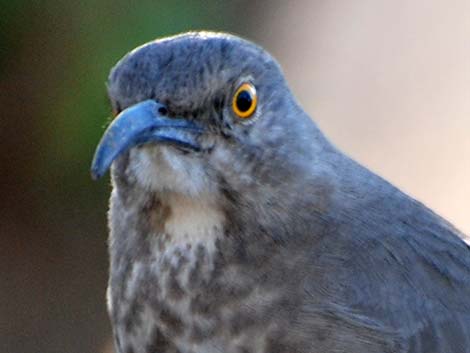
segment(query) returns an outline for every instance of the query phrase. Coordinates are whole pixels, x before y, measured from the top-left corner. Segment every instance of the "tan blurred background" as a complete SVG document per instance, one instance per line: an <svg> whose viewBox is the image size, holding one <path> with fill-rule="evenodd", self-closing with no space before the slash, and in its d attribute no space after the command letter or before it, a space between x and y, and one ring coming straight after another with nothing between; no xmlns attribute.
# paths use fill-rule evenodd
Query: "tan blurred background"
<svg viewBox="0 0 470 353"><path fill-rule="evenodd" d="M92 183L88 170L92 153L110 113L105 96L104 83L109 69L126 51L153 38L193 29L208 29L234 32L260 43L278 58L299 101L331 139L346 152L450 220L459 228L470 234L470 2L466 0L330 1L218 1L151 1L131 2L106 0L73 2L54 0L39 2L1 0L2 13L0 25L0 142L0 352L109 352L110 329L106 315L104 295L107 277L106 228L106 210L109 187L107 182Z"/></svg>
<svg viewBox="0 0 470 353"><path fill-rule="evenodd" d="M279 7L270 7L268 22L261 21L257 36L280 60L293 89L301 103L334 142L345 151L432 208L470 234L470 0L406 0L390 1L360 0L352 1L279 1Z"/></svg>

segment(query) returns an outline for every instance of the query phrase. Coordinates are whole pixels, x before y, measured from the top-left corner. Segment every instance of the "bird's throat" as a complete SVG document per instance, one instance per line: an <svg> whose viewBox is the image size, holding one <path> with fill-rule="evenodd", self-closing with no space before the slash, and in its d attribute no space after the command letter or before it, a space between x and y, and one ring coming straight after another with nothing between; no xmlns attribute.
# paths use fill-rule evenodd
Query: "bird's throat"
<svg viewBox="0 0 470 353"><path fill-rule="evenodd" d="M184 245L188 244L195 245L202 245L209 249L214 247L215 241L223 233L224 216L222 211L210 196L206 196L190 197L176 193L167 193L161 195L161 206L169 211L163 223L163 232L168 239L169 245Z"/></svg>

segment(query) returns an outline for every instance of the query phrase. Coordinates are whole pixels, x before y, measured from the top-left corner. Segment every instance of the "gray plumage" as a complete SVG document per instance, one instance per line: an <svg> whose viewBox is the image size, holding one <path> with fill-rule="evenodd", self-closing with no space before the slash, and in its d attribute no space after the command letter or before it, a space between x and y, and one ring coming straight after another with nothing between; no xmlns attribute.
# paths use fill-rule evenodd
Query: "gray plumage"
<svg viewBox="0 0 470 353"><path fill-rule="evenodd" d="M197 138L199 150L181 148L171 143L138 143L119 153L112 167L112 191L109 221L110 278L108 292L109 310L118 353L182 352L268 353L373 353L377 352L456 353L470 352L470 251L461 234L447 222L422 205L338 151L323 135L294 99L275 60L259 46L233 36L201 32L186 34L149 43L129 53L111 71L108 86L111 102L117 113L148 99L164 104L169 118L178 117L196 123L205 130ZM242 82L251 82L256 88L259 103L250 119L238 119L231 107L233 93Z"/></svg>

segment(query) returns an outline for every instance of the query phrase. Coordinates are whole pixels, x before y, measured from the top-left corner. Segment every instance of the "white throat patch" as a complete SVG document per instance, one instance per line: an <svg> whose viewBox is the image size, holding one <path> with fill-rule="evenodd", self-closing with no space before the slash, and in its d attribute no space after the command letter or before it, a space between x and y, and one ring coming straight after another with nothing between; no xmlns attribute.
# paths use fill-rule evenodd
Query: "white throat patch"
<svg viewBox="0 0 470 353"><path fill-rule="evenodd" d="M163 202L170 208L170 214L164 224L164 232L169 238L170 244L200 244L205 246L208 250L214 247L216 238L221 234L223 230L224 216L215 203L211 198L201 196L193 198L179 194L169 193Z"/></svg>

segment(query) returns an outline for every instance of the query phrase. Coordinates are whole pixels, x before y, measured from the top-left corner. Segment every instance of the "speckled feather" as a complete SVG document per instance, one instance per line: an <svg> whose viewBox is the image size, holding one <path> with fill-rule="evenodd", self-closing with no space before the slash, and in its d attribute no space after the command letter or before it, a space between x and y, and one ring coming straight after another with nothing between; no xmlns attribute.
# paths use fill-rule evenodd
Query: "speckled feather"
<svg viewBox="0 0 470 353"><path fill-rule="evenodd" d="M108 305L118 353L191 352L281 353L470 352L470 251L461 234L444 220L382 179L351 160L332 146L293 98L278 64L267 52L251 43L228 34L192 33L148 43L125 56L111 72L108 87L113 107L118 111L146 99L155 99L167 105L170 115L196 120L207 127L208 133L200 139L202 145L212 146L203 152L184 153L170 146L150 145L133 148L115 161L112 170L113 187L109 217L110 278L108 292ZM245 81L253 82L258 92L258 105L254 118L242 122L230 111L231 96L240 83Z"/></svg>

